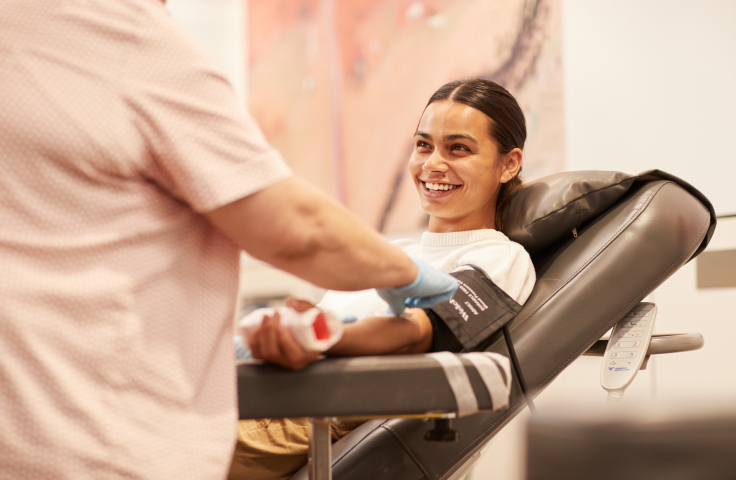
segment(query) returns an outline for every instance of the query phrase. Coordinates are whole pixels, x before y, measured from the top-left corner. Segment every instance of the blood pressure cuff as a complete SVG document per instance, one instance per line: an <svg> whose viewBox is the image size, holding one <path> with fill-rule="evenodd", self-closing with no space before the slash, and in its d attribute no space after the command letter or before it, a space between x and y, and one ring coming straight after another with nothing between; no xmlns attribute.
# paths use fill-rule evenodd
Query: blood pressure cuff
<svg viewBox="0 0 736 480"><path fill-rule="evenodd" d="M449 351L453 352L472 351L517 315L522 307L495 284L481 268L473 265L467 265L450 274L458 280L459 287L453 298L430 309L425 310L433 326L433 351Z"/></svg>

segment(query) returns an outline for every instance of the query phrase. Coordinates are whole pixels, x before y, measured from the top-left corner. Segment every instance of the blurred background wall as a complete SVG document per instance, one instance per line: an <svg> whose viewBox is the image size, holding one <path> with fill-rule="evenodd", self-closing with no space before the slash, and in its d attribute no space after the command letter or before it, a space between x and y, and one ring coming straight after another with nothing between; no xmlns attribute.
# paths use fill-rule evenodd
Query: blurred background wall
<svg viewBox="0 0 736 480"><path fill-rule="evenodd" d="M454 0L169 0L169 9L224 69L270 140L281 151L297 173L335 196L364 220L390 237L417 236L426 222L403 170L409 155L413 131L430 93L447 81L468 76L485 76L504 83L517 97L526 113L530 134L525 154L526 180L562 170L614 170L635 173L655 167L680 176L700 189L712 200L719 215L736 214L735 180L736 78L736 3L729 0ZM736 375L729 370L736 361L736 351L729 343L736 336L735 289L697 287L698 262L693 260L648 298L660 307L655 333L700 332L706 337L701 351L654 357L627 391L624 402L697 402L736 399ZM599 382L600 358L584 357L572 364L538 399L539 408L604 404L606 396ZM322 291L245 256L241 276L242 306L277 302L290 292L317 300ZM521 479L523 413L498 435L485 450L470 478ZM736 218L722 218L708 251L736 250Z"/></svg>
<svg viewBox="0 0 736 480"><path fill-rule="evenodd" d="M424 228L428 219L418 204L414 184L407 174L407 161L413 145L413 134L426 101L438 87L452 80L468 77L482 77L497 80L517 96L529 119L529 134L525 162L526 175L532 178L561 169L563 161L561 46L559 1L409 0L250 0L248 31L250 40L249 75L250 111L262 127L268 139L281 150L296 173L329 192L370 225L384 233L404 232Z"/></svg>

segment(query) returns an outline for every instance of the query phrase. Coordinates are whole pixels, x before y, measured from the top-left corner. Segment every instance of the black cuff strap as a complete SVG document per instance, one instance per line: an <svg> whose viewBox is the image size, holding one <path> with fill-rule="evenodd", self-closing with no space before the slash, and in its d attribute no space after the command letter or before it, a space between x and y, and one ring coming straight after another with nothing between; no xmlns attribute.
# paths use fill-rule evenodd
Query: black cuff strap
<svg viewBox="0 0 736 480"><path fill-rule="evenodd" d="M451 300L426 310L434 329L432 351L471 351L515 317L521 309L520 305L497 286L493 282L481 268L473 265L466 265L460 270L450 274L459 281L459 288Z"/></svg>

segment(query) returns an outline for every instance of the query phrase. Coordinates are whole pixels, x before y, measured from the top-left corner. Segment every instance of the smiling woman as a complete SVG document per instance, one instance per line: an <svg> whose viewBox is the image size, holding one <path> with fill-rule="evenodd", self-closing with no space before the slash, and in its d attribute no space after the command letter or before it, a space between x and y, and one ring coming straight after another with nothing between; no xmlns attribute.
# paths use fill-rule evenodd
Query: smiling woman
<svg viewBox="0 0 736 480"><path fill-rule="evenodd" d="M515 99L504 89L491 81L472 79L446 84L433 95L423 113L414 136L414 148L409 161L409 169L417 189L422 207L430 216L429 228L420 241L406 239L393 242L410 256L424 261L447 273L459 271L466 265L474 265L485 273L497 294L511 303L524 304L535 283L535 272L528 253L498 230L503 221L503 208L521 184L520 175L526 133L524 116ZM345 325L342 339L326 353L335 356L417 353L431 351L460 351L465 349L448 323L431 310L410 307L399 317L386 314L387 305L373 289L356 292L328 291L319 306L341 317L357 317L358 321ZM239 423L239 439L229 480L285 479L306 462L309 427L308 419L285 419L281 420L246 420ZM316 353L303 351L278 324L278 319L267 317L250 342L254 357L295 369L301 368L318 357ZM292 300L288 306L301 311L314 305ZM335 439L345 433L344 428L336 425L333 431ZM494 318L490 308L482 321Z"/></svg>
<svg viewBox="0 0 736 480"><path fill-rule="evenodd" d="M432 95L419 121L414 137L414 148L409 161L409 170L418 192L421 206L430 216L428 231L423 234L421 241L404 239L393 242L411 256L423 260L448 273L468 264L480 266L499 288L518 303L525 302L532 289L535 279L533 267L527 253L518 243L512 242L501 232L504 207L522 185L520 177L526 133L524 115L514 97L502 87L492 81L481 79L470 79L451 82L443 86ZM341 316L373 317L385 314L386 306L373 291L353 292L328 291L320 306ZM336 345L331 353L343 355L377 353L392 353L386 350L366 351L366 333L353 345L350 341L351 334L347 331L345 339ZM429 320L422 310L414 309L407 316L417 321L421 332L434 337L435 344L443 342L437 336L436 328L423 328ZM389 329L377 329L376 337L388 335ZM428 345L426 339L413 344L421 349ZM350 329L361 329L359 322Z"/></svg>

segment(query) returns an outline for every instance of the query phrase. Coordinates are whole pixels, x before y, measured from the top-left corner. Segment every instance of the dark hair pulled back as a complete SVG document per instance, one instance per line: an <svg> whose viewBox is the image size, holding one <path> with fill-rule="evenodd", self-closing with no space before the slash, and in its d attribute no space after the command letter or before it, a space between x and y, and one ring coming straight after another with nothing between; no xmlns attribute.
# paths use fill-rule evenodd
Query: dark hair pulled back
<svg viewBox="0 0 736 480"><path fill-rule="evenodd" d="M427 106L436 101L443 100L449 100L467 105L484 113L490 120L490 136L496 143L501 154L507 154L515 148L523 149L527 134L526 129L525 117L515 98L503 87L489 80L475 78L450 82L438 89L428 101ZM495 228L500 231L503 227L503 212L510 201L520 188L522 184L520 167L519 173L511 180L501 185L496 204L495 221Z"/></svg>

